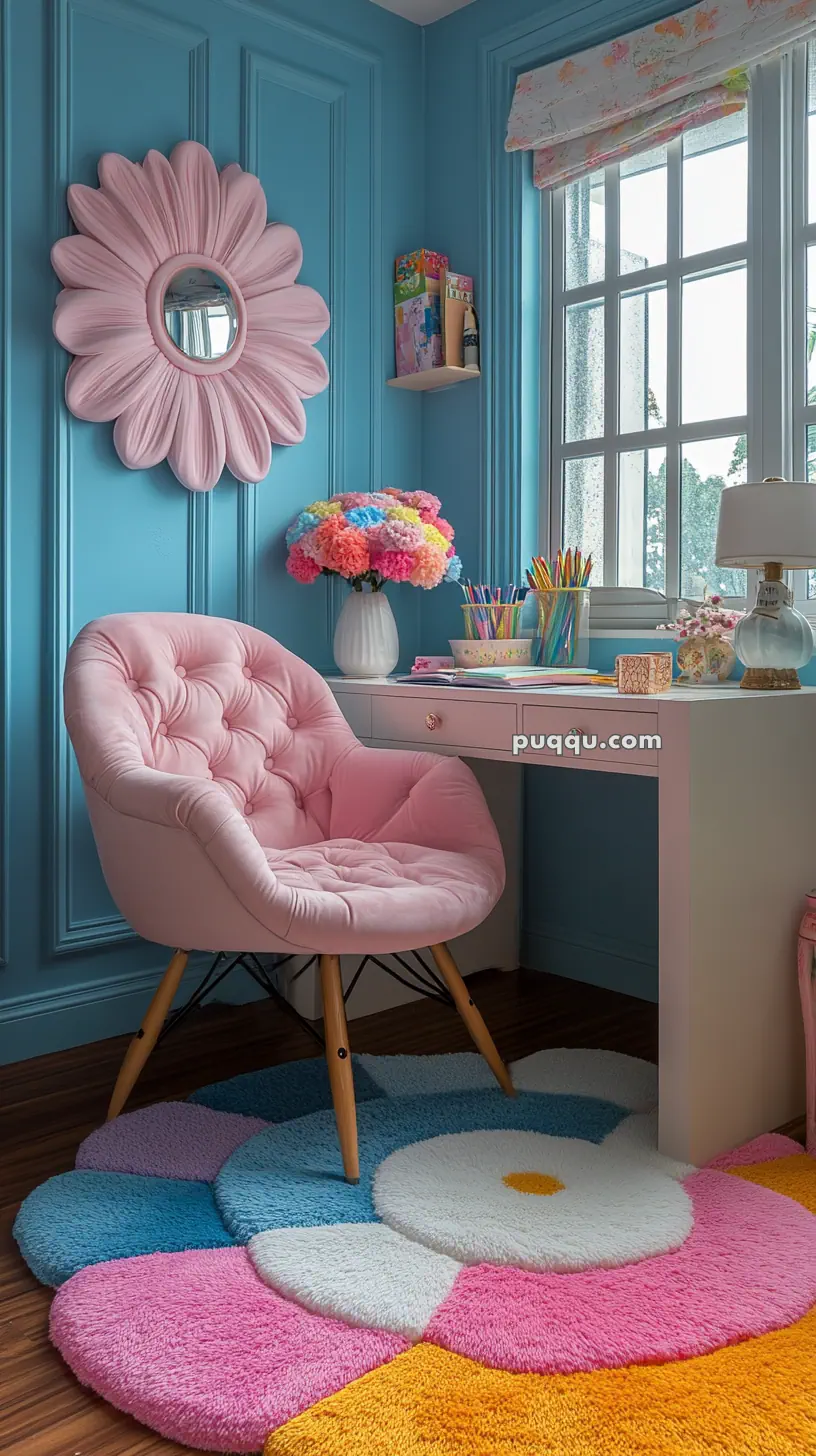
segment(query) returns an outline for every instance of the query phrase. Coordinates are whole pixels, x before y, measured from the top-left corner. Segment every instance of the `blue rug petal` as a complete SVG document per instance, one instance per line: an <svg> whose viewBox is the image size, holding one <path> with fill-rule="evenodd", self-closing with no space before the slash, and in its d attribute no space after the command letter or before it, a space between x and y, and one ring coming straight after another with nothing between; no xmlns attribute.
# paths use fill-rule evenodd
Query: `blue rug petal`
<svg viewBox="0 0 816 1456"><path fill-rule="evenodd" d="M22 1204L14 1224L14 1235L31 1270L42 1283L57 1287L86 1265L139 1255L229 1246L235 1243L220 1219L210 1185L181 1180L92 1171L72 1171L52 1178L35 1189Z"/></svg>
<svg viewBox="0 0 816 1456"><path fill-rule="evenodd" d="M398 1148L442 1134L483 1129L520 1129L600 1143L629 1114L616 1104L573 1095L522 1093L510 1099L497 1089L377 1100L357 1107L361 1182L353 1186L344 1180L333 1111L323 1111L269 1128L242 1145L223 1166L214 1185L217 1205L227 1227L241 1243L269 1228L376 1221L371 1194L374 1171L381 1161Z"/></svg>
<svg viewBox="0 0 816 1456"><path fill-rule="evenodd" d="M333 1107L325 1056L295 1061L208 1085L194 1092L188 1100L221 1111L257 1117L270 1122L282 1122ZM384 1093L361 1064L358 1056L352 1056L356 1100L358 1104L383 1097Z"/></svg>
<svg viewBox="0 0 816 1456"><path fill-rule="evenodd" d="M445 1053L433 1054L360 1055L359 1062L385 1096L398 1097L445 1092L495 1088L496 1081L483 1057L477 1053Z"/></svg>

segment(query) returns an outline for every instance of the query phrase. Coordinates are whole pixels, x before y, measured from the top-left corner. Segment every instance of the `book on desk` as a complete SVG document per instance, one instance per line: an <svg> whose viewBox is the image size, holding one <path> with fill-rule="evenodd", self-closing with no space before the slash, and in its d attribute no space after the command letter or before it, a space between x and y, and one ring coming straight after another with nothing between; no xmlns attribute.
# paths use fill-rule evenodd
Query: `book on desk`
<svg viewBox="0 0 816 1456"><path fill-rule="evenodd" d="M591 668L557 667L544 668L530 667L493 666L481 668L417 671L392 677L394 682L428 685L497 688L544 688L556 686L615 685L617 680L615 675L596 673Z"/></svg>

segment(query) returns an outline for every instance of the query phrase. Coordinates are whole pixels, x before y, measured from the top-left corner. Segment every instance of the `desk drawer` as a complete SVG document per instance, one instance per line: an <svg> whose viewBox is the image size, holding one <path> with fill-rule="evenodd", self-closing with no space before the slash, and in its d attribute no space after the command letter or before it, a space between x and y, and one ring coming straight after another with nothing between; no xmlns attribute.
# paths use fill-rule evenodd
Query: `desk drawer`
<svg viewBox="0 0 816 1456"><path fill-rule="evenodd" d="M657 746L640 746L644 735L655 737L658 731L657 714L639 711L605 710L593 707L563 708L542 704L525 704L522 708L521 732L529 737L555 734L564 737L574 730L583 738L597 741L593 748L581 746L580 759L654 766L659 762ZM535 750L532 745L525 750L525 756L536 751L545 760L557 761L556 751L544 747ZM637 740L637 747L609 747L610 740L616 734L618 743L628 734ZM564 748L563 758L574 762L576 754Z"/></svg>
<svg viewBox="0 0 816 1456"><path fill-rule="evenodd" d="M476 703L470 699L457 699L453 690L446 696L415 696L413 690L397 697L373 695L372 700L372 738L410 743L432 750L438 744L463 748L512 750L512 739L516 731L517 715L515 703Z"/></svg>

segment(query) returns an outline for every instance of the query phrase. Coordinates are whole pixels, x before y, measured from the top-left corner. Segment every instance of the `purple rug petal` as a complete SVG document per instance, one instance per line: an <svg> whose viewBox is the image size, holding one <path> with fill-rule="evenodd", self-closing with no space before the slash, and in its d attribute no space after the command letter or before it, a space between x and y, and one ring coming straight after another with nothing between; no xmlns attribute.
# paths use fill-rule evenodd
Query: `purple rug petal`
<svg viewBox="0 0 816 1456"><path fill-rule="evenodd" d="M225 1162L237 1148L269 1126L265 1121L252 1117L215 1111L207 1107L187 1102L165 1102L122 1115L91 1133L80 1146L76 1160L76 1169L138 1174L157 1177L212 1182Z"/></svg>

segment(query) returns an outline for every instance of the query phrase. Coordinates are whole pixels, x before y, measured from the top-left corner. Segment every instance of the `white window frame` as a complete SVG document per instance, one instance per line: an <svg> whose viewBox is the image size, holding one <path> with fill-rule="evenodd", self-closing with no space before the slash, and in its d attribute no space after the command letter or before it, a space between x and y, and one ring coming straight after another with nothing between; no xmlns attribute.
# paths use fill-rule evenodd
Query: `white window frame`
<svg viewBox="0 0 816 1456"><path fill-rule="evenodd" d="M790 152L789 238L791 373L792 388L791 392L792 478L806 480L806 433L808 425L816 425L816 405L807 405L807 248L816 244L816 222L807 223L807 179L808 157L807 132L807 98L808 68L807 45L801 45L791 57L791 84L792 98ZM799 609L816 622L816 600L807 596L808 572L799 571L791 573Z"/></svg>
<svg viewBox="0 0 816 1456"><path fill-rule="evenodd" d="M606 167L605 276L602 282L564 289L564 189L542 193L542 378L548 381L549 407L542 410L540 528L541 548L550 554L561 542L564 460L596 454L604 455L604 586L593 593L596 620L616 627L653 625L675 612L679 593L680 448L687 441L748 433L747 479L792 475L795 457L791 448L796 429L804 452L804 426L791 421L793 399L805 400L804 392L791 389L792 319L806 317L791 286L790 158L805 150L806 126L804 105L793 111L806 83L806 47L752 68L748 114L749 160L747 241L683 259L680 207L681 138L667 147L667 263L620 275L618 249L619 167ZM618 434L618 324L620 296L654 283L666 283L668 337L680 341L682 279L745 260L748 270L747 325L747 415L711 421L680 424L680 353L677 345L667 360L666 427ZM618 453L626 450L666 448L666 599L645 588L617 588ZM605 352L604 435L592 440L562 443L563 377L565 305L591 299L603 299ZM804 163L795 165L794 187L804 188ZM757 573L748 573L748 600L753 600ZM816 223L802 232L816 243ZM808 420L816 425L816 405L805 411ZM801 245L800 288L804 277L804 249ZM803 348L792 351L804 370Z"/></svg>

